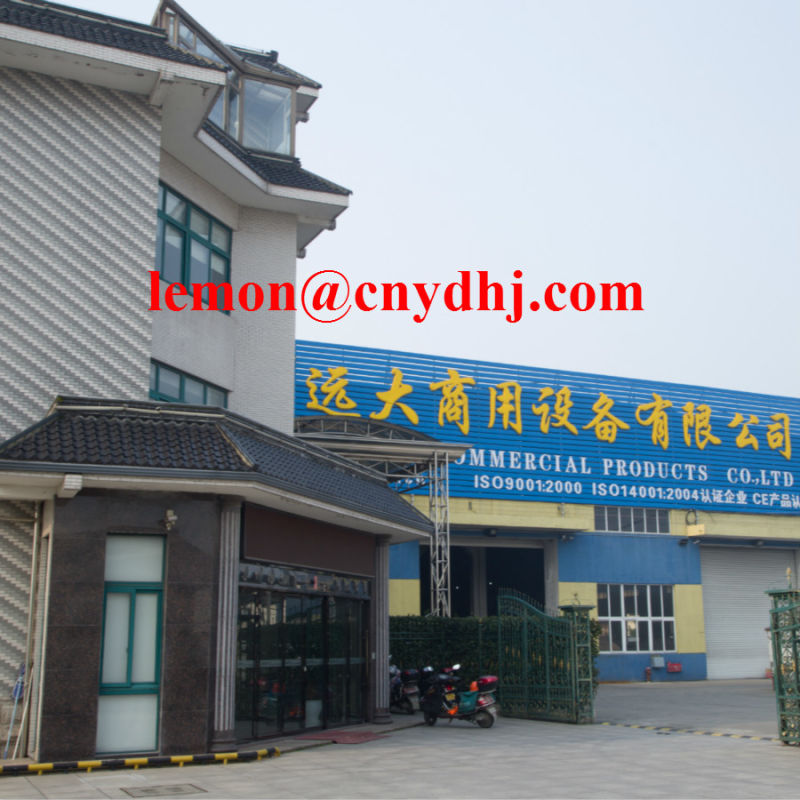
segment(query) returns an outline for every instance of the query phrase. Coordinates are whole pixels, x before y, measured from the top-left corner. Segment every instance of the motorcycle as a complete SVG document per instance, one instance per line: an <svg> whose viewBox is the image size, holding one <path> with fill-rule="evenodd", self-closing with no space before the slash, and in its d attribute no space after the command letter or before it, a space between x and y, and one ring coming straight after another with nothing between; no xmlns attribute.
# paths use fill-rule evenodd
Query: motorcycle
<svg viewBox="0 0 800 800"><path fill-rule="evenodd" d="M419 706L419 693L418 678L419 674L416 669L408 669L401 671L395 665L390 665L389 669L390 679L390 696L389 701L390 707L411 715Z"/></svg>
<svg viewBox="0 0 800 800"><path fill-rule="evenodd" d="M430 726L436 724L437 719L462 719L474 723L483 728L489 728L493 725L497 715L497 704L495 693L497 686L497 677L490 675L480 677L477 681L473 681L468 691L459 691L458 686L461 680L458 671L461 666L457 664L452 667L444 669L430 679L421 700L421 706L426 724Z"/></svg>

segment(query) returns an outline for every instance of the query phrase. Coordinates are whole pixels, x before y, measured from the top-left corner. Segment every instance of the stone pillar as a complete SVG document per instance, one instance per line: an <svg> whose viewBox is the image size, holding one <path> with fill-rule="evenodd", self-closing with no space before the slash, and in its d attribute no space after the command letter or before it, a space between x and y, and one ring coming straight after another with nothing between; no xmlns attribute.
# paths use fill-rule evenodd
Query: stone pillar
<svg viewBox="0 0 800 800"><path fill-rule="evenodd" d="M241 501L233 499L224 501L221 515L220 532L220 543L216 651L216 667L214 701L214 718L212 738L212 750L230 750L235 744L235 683L238 607L238 578L241 520Z"/></svg>
<svg viewBox="0 0 800 800"><path fill-rule="evenodd" d="M374 628L374 657L372 665L374 706L371 720L376 723L390 723L388 665L389 667L389 616L388 612L389 576L389 546L386 539L378 538L376 542L375 559L375 577L372 598L372 615Z"/></svg>

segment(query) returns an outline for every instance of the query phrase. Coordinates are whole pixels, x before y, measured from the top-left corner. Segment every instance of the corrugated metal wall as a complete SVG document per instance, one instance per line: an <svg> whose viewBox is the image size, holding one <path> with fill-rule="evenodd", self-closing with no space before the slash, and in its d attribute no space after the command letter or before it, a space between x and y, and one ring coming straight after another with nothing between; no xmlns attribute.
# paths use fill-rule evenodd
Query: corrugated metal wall
<svg viewBox="0 0 800 800"><path fill-rule="evenodd" d="M0 69L0 186L3 292L0 298L0 333L4 354L0 356L0 441L41 418L57 393L64 393L147 399L149 383L150 329L147 269L153 269L161 119L143 97L16 70Z"/></svg>

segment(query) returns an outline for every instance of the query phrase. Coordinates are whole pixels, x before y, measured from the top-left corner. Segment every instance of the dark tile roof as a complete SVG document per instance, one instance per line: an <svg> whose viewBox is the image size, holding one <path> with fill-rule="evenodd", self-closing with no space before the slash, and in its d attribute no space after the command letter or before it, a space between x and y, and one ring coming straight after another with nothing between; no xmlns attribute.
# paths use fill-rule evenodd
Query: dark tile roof
<svg viewBox="0 0 800 800"><path fill-rule="evenodd" d="M22 433L0 445L0 468L74 469L83 472L154 474L169 476L188 475L198 478L246 479L427 532L431 522L391 489L379 475L308 443L257 424L222 409L161 403L110 401L80 398L58 398L48 416Z"/></svg>
<svg viewBox="0 0 800 800"><path fill-rule="evenodd" d="M151 26L94 13L71 7L37 0L0 0L0 22L55 35L187 64L225 70L220 66L173 46L168 42L164 31Z"/></svg>
<svg viewBox="0 0 800 800"><path fill-rule="evenodd" d="M231 50L241 57L245 63L251 63L263 69L265 69L280 77L287 77L298 82L302 85L317 89L323 88L321 84L296 71L289 68L281 64L277 61L278 55L276 51L261 53L232 46Z"/></svg>
<svg viewBox="0 0 800 800"><path fill-rule="evenodd" d="M286 158L256 154L242 147L210 121L202 125L204 130L224 146L241 161L270 183L283 186L342 195L352 194L351 190L334 183L302 168L299 159L287 157Z"/></svg>

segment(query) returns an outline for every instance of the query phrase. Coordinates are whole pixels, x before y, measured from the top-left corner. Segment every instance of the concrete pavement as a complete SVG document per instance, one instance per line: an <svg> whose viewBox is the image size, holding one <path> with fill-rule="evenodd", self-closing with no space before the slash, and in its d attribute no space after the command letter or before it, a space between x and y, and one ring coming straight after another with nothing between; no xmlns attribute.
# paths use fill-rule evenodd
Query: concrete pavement
<svg viewBox="0 0 800 800"><path fill-rule="evenodd" d="M277 759L240 764L17 777L0 778L0 797L38 798L45 797L82 798L131 797L139 790L152 797L374 798L800 798L800 750L768 740L739 739L627 727L621 723L664 725L668 728L774 736L774 700L760 681L728 682L601 686L598 698L598 720L620 724L581 726L501 718L489 731L461 722L396 730L386 738L355 745L328 745L290 751ZM386 733L384 726L370 726L376 733ZM293 740L295 746L314 743L307 740Z"/></svg>
<svg viewBox="0 0 800 800"><path fill-rule="evenodd" d="M603 684L599 688L595 706L597 721L664 726L680 729L697 729L761 737L778 737L776 702L771 680L749 679L737 680L619 684Z"/></svg>

